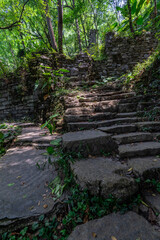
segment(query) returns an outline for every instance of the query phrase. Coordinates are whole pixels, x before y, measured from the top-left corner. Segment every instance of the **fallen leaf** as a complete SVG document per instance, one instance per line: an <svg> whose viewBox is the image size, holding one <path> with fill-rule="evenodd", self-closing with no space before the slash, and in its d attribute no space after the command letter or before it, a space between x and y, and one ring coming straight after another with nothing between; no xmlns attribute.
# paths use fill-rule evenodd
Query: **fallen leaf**
<svg viewBox="0 0 160 240"><path fill-rule="evenodd" d="M23 176L17 176L16 179L19 179Z"/></svg>
<svg viewBox="0 0 160 240"><path fill-rule="evenodd" d="M28 195L23 195L23 199L25 199L27 196Z"/></svg>
<svg viewBox="0 0 160 240"><path fill-rule="evenodd" d="M49 205L45 204L43 206L44 209L48 208L48 206Z"/></svg>
<svg viewBox="0 0 160 240"><path fill-rule="evenodd" d="M34 209L34 206L32 206L29 208L30 210Z"/></svg>
<svg viewBox="0 0 160 240"><path fill-rule="evenodd" d="M117 240L117 238L113 236L112 235L111 240Z"/></svg>
<svg viewBox="0 0 160 240"><path fill-rule="evenodd" d="M46 100L49 96L49 94L47 94L44 96L44 100Z"/></svg>
<svg viewBox="0 0 160 240"><path fill-rule="evenodd" d="M89 221L89 209L90 211L89 207L88 205L85 211L86 214L83 221L85 223Z"/></svg>
<svg viewBox="0 0 160 240"><path fill-rule="evenodd" d="M12 186L16 183L11 183L7 185L10 187Z"/></svg>
<svg viewBox="0 0 160 240"><path fill-rule="evenodd" d="M112 235L111 240L117 240L117 238L113 236Z"/></svg>
<svg viewBox="0 0 160 240"><path fill-rule="evenodd" d="M49 183L47 182L45 182L45 186L48 187Z"/></svg>
<svg viewBox="0 0 160 240"><path fill-rule="evenodd" d="M130 168L129 170L128 168L128 172L132 171L133 169L134 168Z"/></svg>
<svg viewBox="0 0 160 240"><path fill-rule="evenodd" d="M40 200L38 203L38 206L40 206Z"/></svg>
<svg viewBox="0 0 160 240"><path fill-rule="evenodd" d="M144 206L149 207L147 204L146 202L145 204L145 202L141 200L141 202Z"/></svg>
<svg viewBox="0 0 160 240"><path fill-rule="evenodd" d="M25 182L21 182L22 187L24 184L25 186Z"/></svg>
<svg viewBox="0 0 160 240"><path fill-rule="evenodd" d="M97 234L93 232L92 235L95 239L97 236Z"/></svg>

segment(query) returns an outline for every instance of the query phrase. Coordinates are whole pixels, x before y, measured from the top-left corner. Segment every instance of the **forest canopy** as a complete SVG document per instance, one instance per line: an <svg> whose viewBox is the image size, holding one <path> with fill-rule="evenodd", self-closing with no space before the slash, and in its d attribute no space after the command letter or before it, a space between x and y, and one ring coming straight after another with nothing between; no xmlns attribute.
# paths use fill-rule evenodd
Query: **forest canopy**
<svg viewBox="0 0 160 240"><path fill-rule="evenodd" d="M95 52L98 51L98 55L103 50L104 44L104 37L107 32L114 31L122 35L134 35L139 34L143 31L154 31L158 34L160 21L160 1L156 0L88 0L1 0L0 5L0 72L7 71L11 71L21 65L25 58L29 57L32 52L54 51L65 54L72 57L79 52L83 51L87 51L90 45L90 36L94 31L96 38Z"/></svg>

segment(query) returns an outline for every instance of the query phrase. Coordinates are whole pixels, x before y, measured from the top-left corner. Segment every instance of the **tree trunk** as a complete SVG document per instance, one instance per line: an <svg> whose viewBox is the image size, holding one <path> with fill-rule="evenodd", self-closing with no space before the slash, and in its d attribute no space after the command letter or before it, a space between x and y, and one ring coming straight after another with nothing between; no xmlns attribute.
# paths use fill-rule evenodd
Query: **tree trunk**
<svg viewBox="0 0 160 240"><path fill-rule="evenodd" d="M157 0L154 0L154 17L157 17Z"/></svg>
<svg viewBox="0 0 160 240"><path fill-rule="evenodd" d="M95 10L93 5L91 1L90 0L90 4L92 9L93 17L95 28L97 32L96 36L97 48L98 46L98 32L97 19L97 11L95 14Z"/></svg>
<svg viewBox="0 0 160 240"><path fill-rule="evenodd" d="M132 32L134 35L134 30L133 26L132 17L131 9L130 0L127 0L128 9L129 15L129 22L131 34Z"/></svg>
<svg viewBox="0 0 160 240"><path fill-rule="evenodd" d="M49 16L49 12L48 1L46 0L44 0L45 5L45 9L47 24L49 33L51 42L51 45L54 50L57 51L57 46L54 33L52 25L51 18Z"/></svg>
<svg viewBox="0 0 160 240"><path fill-rule="evenodd" d="M79 49L80 53L82 50L82 43L81 39L79 26L78 19L76 19L76 28L78 41ZM75 0L72 0L73 4L73 8L75 8Z"/></svg>
<svg viewBox="0 0 160 240"><path fill-rule="evenodd" d="M63 12L62 1L60 0L58 0L58 43L59 53L63 53Z"/></svg>
<svg viewBox="0 0 160 240"><path fill-rule="evenodd" d="M85 28L84 21L81 15L81 24L82 22L83 31L85 39L85 43L86 49L88 45L87 40L87 36Z"/></svg>
<svg viewBox="0 0 160 240"><path fill-rule="evenodd" d="M79 47L80 53L82 50L82 46L80 34L79 24L78 23L78 19L76 19L76 23L77 35Z"/></svg>

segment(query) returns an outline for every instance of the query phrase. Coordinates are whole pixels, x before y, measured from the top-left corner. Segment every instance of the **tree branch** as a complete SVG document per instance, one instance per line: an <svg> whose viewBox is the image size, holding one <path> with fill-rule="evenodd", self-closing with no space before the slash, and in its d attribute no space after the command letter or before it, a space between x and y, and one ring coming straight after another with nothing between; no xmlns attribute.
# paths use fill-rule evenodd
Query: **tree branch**
<svg viewBox="0 0 160 240"><path fill-rule="evenodd" d="M64 5L63 8L70 8L72 10L74 9L72 7L68 5Z"/></svg>
<svg viewBox="0 0 160 240"><path fill-rule="evenodd" d="M23 14L23 13L25 9L26 4L30 1L28 0L24 3L22 10L18 21L16 21L8 26L4 27L0 27L0 30L10 29L19 25L21 21Z"/></svg>

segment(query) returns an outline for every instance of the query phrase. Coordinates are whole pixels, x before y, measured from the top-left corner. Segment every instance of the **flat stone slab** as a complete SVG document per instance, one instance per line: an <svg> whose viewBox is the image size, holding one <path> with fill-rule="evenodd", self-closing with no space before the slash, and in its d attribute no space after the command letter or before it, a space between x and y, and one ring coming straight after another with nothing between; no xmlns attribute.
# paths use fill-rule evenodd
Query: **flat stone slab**
<svg viewBox="0 0 160 240"><path fill-rule="evenodd" d="M160 240L160 233L155 231L149 222L147 222L144 218L133 212L129 212L124 215L116 214L111 214L100 219L94 220L82 225L76 227L75 229L69 237L68 240L122 240Z"/></svg>
<svg viewBox="0 0 160 240"><path fill-rule="evenodd" d="M149 193L151 194L147 193L149 194L145 194L144 199L145 197L145 202L147 202L147 203L151 208L152 206L152 210L153 208L155 212L156 213L160 214L160 194L156 193L158 194L153 194Z"/></svg>
<svg viewBox="0 0 160 240"><path fill-rule="evenodd" d="M99 128L100 127L106 127L111 126L117 124L128 124L137 122L139 119L136 117L129 118L125 117L127 118L117 118L109 120L101 121L97 122Z"/></svg>
<svg viewBox="0 0 160 240"><path fill-rule="evenodd" d="M157 122L150 121L146 122L141 122L137 123L137 126L139 130L149 131L153 132L158 131L156 132L160 131L160 122Z"/></svg>
<svg viewBox="0 0 160 240"><path fill-rule="evenodd" d="M95 113L87 115L88 114L84 115L86 114L82 115L65 115L64 118L67 123L72 122L77 122L90 121L94 121L110 119L113 117L114 117L115 114L108 112L110 113Z"/></svg>
<svg viewBox="0 0 160 240"><path fill-rule="evenodd" d="M134 179L129 176L127 176L128 171L128 167L123 164L119 162L113 161L112 159L99 157L100 158L93 158L85 159L78 161L71 165L71 168L74 174L76 182L80 185L82 189L88 189L92 195L100 195L104 197L108 197L111 193L114 197L119 198L126 198L136 193L137 189L137 185L134 180Z"/></svg>
<svg viewBox="0 0 160 240"><path fill-rule="evenodd" d="M143 157L133 158L128 161L128 164L129 168L132 168L134 173L138 176L143 177L146 179L149 178L154 178L158 176L160 176L160 158L155 156L150 156L152 157Z"/></svg>
<svg viewBox="0 0 160 240"><path fill-rule="evenodd" d="M77 131L82 129L85 130L94 129L98 127L98 125L96 121L94 122L75 122L71 123L73 122L67 124L68 131Z"/></svg>
<svg viewBox="0 0 160 240"><path fill-rule="evenodd" d="M150 156L156 155L160 154L160 144L159 142L149 141L150 142L145 142L137 143L122 145L119 146L119 153L120 157L127 157Z"/></svg>
<svg viewBox="0 0 160 240"><path fill-rule="evenodd" d="M88 130L84 131L80 131L67 133L62 136L62 144L65 151L76 152L82 152L80 153L84 156L93 155L102 155L102 153L110 152L110 153L114 151L115 153L117 150L117 146L115 142L113 140L110 135L100 131L96 130Z"/></svg>
<svg viewBox="0 0 160 240"><path fill-rule="evenodd" d="M35 125L35 123L29 122L23 122L25 123L21 122L14 122L6 123L5 121L5 126L6 124L7 128L12 129L10 128L20 127L24 128L29 127L34 127Z"/></svg>
<svg viewBox="0 0 160 240"><path fill-rule="evenodd" d="M119 144L127 144L132 143L145 141L149 141L153 140L153 135L151 133L139 132L134 132L132 133L121 134L117 135L113 136L113 137L118 143Z"/></svg>
<svg viewBox="0 0 160 240"><path fill-rule="evenodd" d="M16 143L18 144L19 143L29 143L27 142L34 143L49 143L54 140L55 140L55 138L59 135L57 134L50 135L46 129L42 129L39 127L26 127L28 128L23 128L22 131L21 135L18 136L17 139Z"/></svg>
<svg viewBox="0 0 160 240"><path fill-rule="evenodd" d="M17 220L30 218L31 217L41 215L50 211L53 209L55 203L51 194L49 187L47 186L49 182L53 181L57 174L53 166L44 164L48 162L47 157L43 155L44 151L35 149L31 147L25 147L21 148L17 147L8 150L6 154L0 160L0 224L0 230L1 227ZM43 169L38 169L37 162L42 168Z"/></svg>
<svg viewBox="0 0 160 240"><path fill-rule="evenodd" d="M114 133L119 134L131 132L135 132L137 128L136 127L134 124L126 124L122 125L115 125L108 127L101 127L97 129L100 130L104 132L111 133L116 134Z"/></svg>

